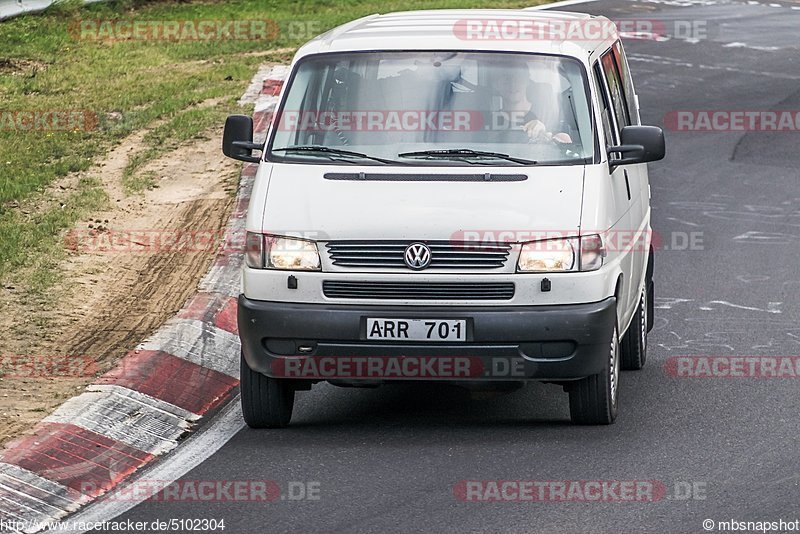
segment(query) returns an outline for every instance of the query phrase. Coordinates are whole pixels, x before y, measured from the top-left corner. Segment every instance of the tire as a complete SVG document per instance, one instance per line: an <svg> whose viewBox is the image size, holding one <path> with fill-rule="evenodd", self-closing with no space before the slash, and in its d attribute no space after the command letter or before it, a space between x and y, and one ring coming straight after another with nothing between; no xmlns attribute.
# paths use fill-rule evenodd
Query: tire
<svg viewBox="0 0 800 534"><path fill-rule="evenodd" d="M618 405L620 368L620 345L617 326L615 325L609 351L609 360L603 372L582 379L573 384L569 392L570 415L573 423L581 425L605 425L612 424L616 418Z"/></svg>
<svg viewBox="0 0 800 534"><path fill-rule="evenodd" d="M242 353L240 367L240 383L243 417L247 425L252 428L282 428L289 424L292 414L294 402L295 392L288 381L268 377L250 369Z"/></svg>
<svg viewBox="0 0 800 534"><path fill-rule="evenodd" d="M654 304L655 300L654 293L654 283L653 279L654 273L654 250L651 244L646 272L647 302L647 332L649 332L653 329L655 315L654 310Z"/></svg>
<svg viewBox="0 0 800 534"><path fill-rule="evenodd" d="M648 327L647 329L648 333L653 329L655 316L654 309L654 283L652 279L648 281L648 312L647 316L648 322Z"/></svg>
<svg viewBox="0 0 800 534"><path fill-rule="evenodd" d="M621 365L623 370L639 370L643 368L646 362L647 352L647 339L649 330L650 330L648 289L646 285L642 290L636 312L634 314L627 332L624 336L621 345Z"/></svg>

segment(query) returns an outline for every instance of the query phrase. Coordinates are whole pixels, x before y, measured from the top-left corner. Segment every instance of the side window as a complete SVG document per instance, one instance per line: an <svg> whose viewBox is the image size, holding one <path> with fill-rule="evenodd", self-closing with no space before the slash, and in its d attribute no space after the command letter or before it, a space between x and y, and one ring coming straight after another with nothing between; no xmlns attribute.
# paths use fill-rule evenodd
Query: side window
<svg viewBox="0 0 800 534"><path fill-rule="evenodd" d="M622 82L623 89L631 124L639 124L638 110L636 109L635 94L632 78L628 67L628 63L626 57L621 41L617 41L612 48L615 60Z"/></svg>
<svg viewBox="0 0 800 534"><path fill-rule="evenodd" d="M601 112L601 119L606 146L619 145L619 133L613 116L613 110L607 86L605 82L605 77L599 63L594 63L594 77L599 91Z"/></svg>
<svg viewBox="0 0 800 534"><path fill-rule="evenodd" d="M611 100L612 107L616 118L616 122L619 130L626 126L631 124L628 108L626 103L621 80L614 58L613 52L610 50L601 57L601 64Z"/></svg>

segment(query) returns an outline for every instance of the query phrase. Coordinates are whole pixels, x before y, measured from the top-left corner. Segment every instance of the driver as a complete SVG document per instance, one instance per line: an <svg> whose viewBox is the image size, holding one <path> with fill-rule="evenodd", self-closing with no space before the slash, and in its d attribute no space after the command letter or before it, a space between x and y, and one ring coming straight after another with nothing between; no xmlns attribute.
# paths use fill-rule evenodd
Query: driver
<svg viewBox="0 0 800 534"><path fill-rule="evenodd" d="M527 65L523 62L510 62L496 70L496 74L492 78L492 87L502 100L502 105L500 111L508 121L512 128L522 129L532 141L552 140L561 143L572 143L571 137L566 133L562 132L556 133L548 132L546 127L533 110L533 105L528 98L528 87L531 82Z"/></svg>

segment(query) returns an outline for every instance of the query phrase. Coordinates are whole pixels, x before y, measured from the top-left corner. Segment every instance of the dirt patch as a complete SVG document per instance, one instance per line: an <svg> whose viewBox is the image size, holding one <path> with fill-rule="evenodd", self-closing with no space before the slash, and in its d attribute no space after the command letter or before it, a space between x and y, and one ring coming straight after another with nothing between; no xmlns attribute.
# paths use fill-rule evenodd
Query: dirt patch
<svg viewBox="0 0 800 534"><path fill-rule="evenodd" d="M297 47L286 47L282 48L278 48L269 50L261 51L247 52L240 55L246 57L266 57L273 56L279 54L284 54L293 53L297 51Z"/></svg>
<svg viewBox="0 0 800 534"><path fill-rule="evenodd" d="M46 68L47 64L40 62L22 59L16 59L0 58L0 73L14 75L35 75L37 72Z"/></svg>
<svg viewBox="0 0 800 534"><path fill-rule="evenodd" d="M195 141L146 164L140 171L154 174L157 187L140 195L128 196L122 184L122 173L130 157L142 150L145 131L135 132L109 153L105 160L85 174L100 179L108 196L110 208L77 225L67 236L75 249L61 267L65 276L44 302L19 298L16 288L0 288L0 323L3 333L0 346L0 440L0 444L27 431L62 402L80 391L177 312L193 293L214 256L213 247L175 248L137 245L107 247L109 236L152 235L159 243L186 230L210 232L220 236L230 214L240 166L222 156L220 148L221 128L214 129ZM48 189L51 203L75 187L78 178L71 175Z"/></svg>

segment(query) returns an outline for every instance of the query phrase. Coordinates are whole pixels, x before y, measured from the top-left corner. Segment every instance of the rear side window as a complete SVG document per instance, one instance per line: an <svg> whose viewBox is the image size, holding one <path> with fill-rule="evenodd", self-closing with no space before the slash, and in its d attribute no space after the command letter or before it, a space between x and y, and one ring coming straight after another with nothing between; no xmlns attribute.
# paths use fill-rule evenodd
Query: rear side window
<svg viewBox="0 0 800 534"><path fill-rule="evenodd" d="M631 124L639 124L638 110L636 108L635 97L635 93L632 80L624 50L621 41L617 41L612 48L615 62L619 72L622 83L623 92L626 103Z"/></svg>
<svg viewBox="0 0 800 534"><path fill-rule="evenodd" d="M624 126L631 125L631 121L622 83L613 52L610 50L601 57L601 65L608 89L614 114L618 129L621 130Z"/></svg>
<svg viewBox="0 0 800 534"><path fill-rule="evenodd" d="M601 68L597 62L594 66L594 76L599 91L601 111L601 118L606 146L615 145L619 145L619 134L612 116L613 110L605 81L605 77Z"/></svg>

